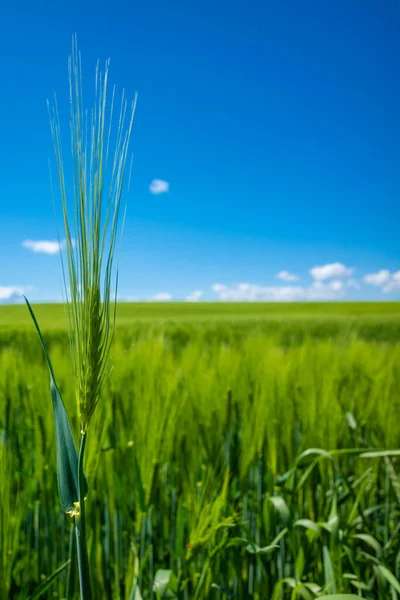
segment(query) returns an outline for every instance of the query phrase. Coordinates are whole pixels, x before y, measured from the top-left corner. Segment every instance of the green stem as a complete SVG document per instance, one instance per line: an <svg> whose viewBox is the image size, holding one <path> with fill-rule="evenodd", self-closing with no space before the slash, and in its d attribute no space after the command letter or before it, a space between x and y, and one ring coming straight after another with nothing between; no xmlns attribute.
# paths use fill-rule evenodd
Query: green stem
<svg viewBox="0 0 400 600"><path fill-rule="evenodd" d="M74 534L75 532L74 521L71 521L70 535L69 544L69 553L68 558L70 562L68 568L67 572L66 585L66 591L65 595L67 600L72 600L74 595L75 573L75 561L74 563L75 555Z"/></svg>
<svg viewBox="0 0 400 600"><path fill-rule="evenodd" d="M80 585L80 592L81 600L92 600L92 594L90 576L90 571L86 541L85 512L85 501L83 493L84 481L83 464L86 441L86 432L82 434L78 465L79 505L79 513L75 517L78 562L78 566Z"/></svg>

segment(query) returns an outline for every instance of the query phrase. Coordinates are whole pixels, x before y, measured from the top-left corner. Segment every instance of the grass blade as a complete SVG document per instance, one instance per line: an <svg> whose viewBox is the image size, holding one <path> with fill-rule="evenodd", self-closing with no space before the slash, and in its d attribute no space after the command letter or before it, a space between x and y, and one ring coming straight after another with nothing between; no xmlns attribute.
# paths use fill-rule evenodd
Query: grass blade
<svg viewBox="0 0 400 600"><path fill-rule="evenodd" d="M73 513L79 500L78 477L78 455L66 410L56 382L53 368L49 354L37 321L29 301L25 298L26 303L38 334L42 347L44 351L50 375L50 388L53 408L56 440L57 470L58 487L60 500L62 508L65 513ZM87 481L84 477L84 486L87 494Z"/></svg>
<svg viewBox="0 0 400 600"><path fill-rule="evenodd" d="M49 588L58 577L69 565L70 561L68 560L48 577L37 589L27 600L36 600L42 596Z"/></svg>

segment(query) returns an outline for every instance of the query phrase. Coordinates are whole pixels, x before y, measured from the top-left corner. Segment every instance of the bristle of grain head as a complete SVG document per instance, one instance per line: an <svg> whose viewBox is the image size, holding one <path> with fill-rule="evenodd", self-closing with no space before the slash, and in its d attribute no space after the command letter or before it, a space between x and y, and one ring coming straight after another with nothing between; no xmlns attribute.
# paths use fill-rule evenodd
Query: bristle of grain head
<svg viewBox="0 0 400 600"><path fill-rule="evenodd" d="M111 94L110 107L107 102L108 60L103 74L96 68L94 107L90 113L83 108L81 59L74 36L69 66L70 100L70 128L72 159L72 172L73 220L70 216L69 188L66 183L60 125L57 104L50 111L50 119L62 205L66 244L67 264L63 270L69 323L70 341L75 373L75 390L82 433L86 431L100 397L105 378L109 371L108 364L115 320L116 278L113 273L113 262L118 230L120 207L135 107L135 100L130 107L123 92L119 115L114 119L115 92ZM116 126L115 139L113 139L113 125L115 119Z"/></svg>

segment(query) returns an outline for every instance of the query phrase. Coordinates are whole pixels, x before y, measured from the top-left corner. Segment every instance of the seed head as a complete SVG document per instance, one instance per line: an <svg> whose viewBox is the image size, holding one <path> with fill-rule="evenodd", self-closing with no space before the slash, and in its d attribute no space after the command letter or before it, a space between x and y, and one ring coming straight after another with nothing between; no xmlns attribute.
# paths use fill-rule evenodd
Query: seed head
<svg viewBox="0 0 400 600"><path fill-rule="evenodd" d="M59 114L56 99L53 106L49 107L51 128L62 203L67 259L67 268L63 267L70 342L75 372L75 389L79 419L83 433L87 428L100 397L105 378L109 372L108 363L115 323L117 279L113 272L113 262L119 223L120 209L136 100L129 106L123 92L114 137L113 132L115 87L108 107L107 89L109 61L106 61L104 74L96 67L94 107L90 113L83 109L81 58L77 48L77 40L74 36L69 64L70 107L70 129L72 160L72 184L68 187L64 165ZM73 219L69 213L73 205Z"/></svg>

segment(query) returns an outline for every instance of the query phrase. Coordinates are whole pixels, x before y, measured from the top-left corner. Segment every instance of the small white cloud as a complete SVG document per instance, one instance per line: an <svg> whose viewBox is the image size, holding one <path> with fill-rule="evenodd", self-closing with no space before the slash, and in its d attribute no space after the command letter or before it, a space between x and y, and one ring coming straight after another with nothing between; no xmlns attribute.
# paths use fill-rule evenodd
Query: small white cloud
<svg viewBox="0 0 400 600"><path fill-rule="evenodd" d="M167 301L171 301L173 298L173 296L171 294L163 292L159 292L161 293L158 293L149 298L149 301L163 302Z"/></svg>
<svg viewBox="0 0 400 600"><path fill-rule="evenodd" d="M363 279L366 284L373 285L379 287L389 283L391 279L391 274L389 270L383 269L377 272L365 275Z"/></svg>
<svg viewBox="0 0 400 600"><path fill-rule="evenodd" d="M323 281L335 278L339 278L340 279L350 277L353 273L355 269L347 267L341 263L337 262L335 263L328 264L321 266L316 266L311 269L310 273L313 278L318 281Z"/></svg>
<svg viewBox="0 0 400 600"><path fill-rule="evenodd" d="M390 293L395 291L400 290L400 271L396 271L398 272L394 272L391 276L391 280L384 286L383 291L385 293Z"/></svg>
<svg viewBox="0 0 400 600"><path fill-rule="evenodd" d="M202 290L195 290L195 291L190 294L191 295L186 296L185 300L188 302L197 302L203 297L204 293Z"/></svg>
<svg viewBox="0 0 400 600"><path fill-rule="evenodd" d="M224 284L217 283L212 286L212 290L218 295L221 301L253 302L274 301L281 301L285 302L315 300L333 300L343 297L344 293L344 284L340 281L336 280L328 283L317 281L308 287L296 286L262 286L257 284L241 283L232 286L228 286Z"/></svg>
<svg viewBox="0 0 400 600"><path fill-rule="evenodd" d="M29 288L17 286L0 286L0 303L13 303L21 301L23 299L23 295L29 290Z"/></svg>
<svg viewBox="0 0 400 600"><path fill-rule="evenodd" d="M380 287L383 293L390 293L395 291L400 290L400 271L392 272L386 269L383 269L375 273L371 273L364 276L363 281L367 284L375 286Z"/></svg>
<svg viewBox="0 0 400 600"><path fill-rule="evenodd" d="M150 192L153 194L157 195L163 193L167 193L169 190L169 182L163 180L157 179L153 179L149 187Z"/></svg>
<svg viewBox="0 0 400 600"><path fill-rule="evenodd" d="M276 276L277 278L287 282L294 282L299 280L299 278L297 275L293 274L286 270L281 270Z"/></svg>
<svg viewBox="0 0 400 600"><path fill-rule="evenodd" d="M27 239L22 242L22 246L27 249L31 250L35 253L41 253L49 255L54 255L59 253L65 246L65 241L60 242L52 240L33 240Z"/></svg>
<svg viewBox="0 0 400 600"><path fill-rule="evenodd" d="M322 281L317 281L313 282L311 286L305 289L305 300L333 300L343 298L345 291L345 286L343 282L339 280L334 280L326 283Z"/></svg>
<svg viewBox="0 0 400 600"><path fill-rule="evenodd" d="M213 285L211 289L216 293L219 294L223 293L227 288L228 287L223 284L222 284L217 283Z"/></svg>

